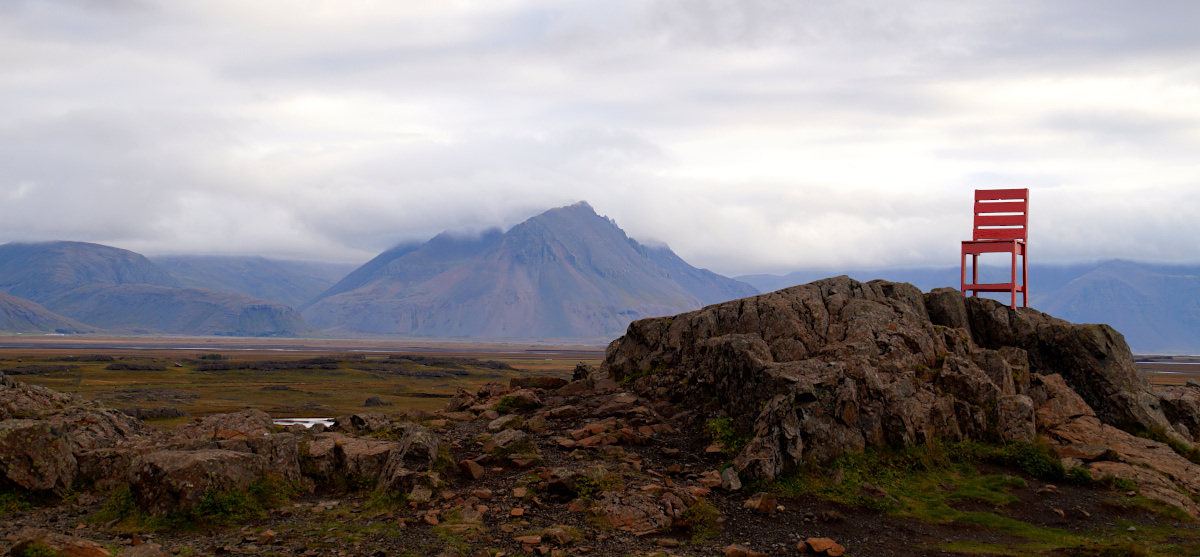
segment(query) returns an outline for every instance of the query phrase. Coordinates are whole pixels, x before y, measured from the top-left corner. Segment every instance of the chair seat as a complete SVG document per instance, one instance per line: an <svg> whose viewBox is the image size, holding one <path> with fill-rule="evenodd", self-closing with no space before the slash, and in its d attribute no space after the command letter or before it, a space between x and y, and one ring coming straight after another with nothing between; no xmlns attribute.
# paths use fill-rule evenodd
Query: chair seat
<svg viewBox="0 0 1200 557"><path fill-rule="evenodd" d="M1009 253L1015 251L1018 253L1024 253L1026 245L1024 241L1020 240L968 240L962 242L962 250L963 254L994 253Z"/></svg>
<svg viewBox="0 0 1200 557"><path fill-rule="evenodd" d="M979 292L1025 292L1025 286L1018 283L991 283L987 284L964 284L964 291L967 290Z"/></svg>

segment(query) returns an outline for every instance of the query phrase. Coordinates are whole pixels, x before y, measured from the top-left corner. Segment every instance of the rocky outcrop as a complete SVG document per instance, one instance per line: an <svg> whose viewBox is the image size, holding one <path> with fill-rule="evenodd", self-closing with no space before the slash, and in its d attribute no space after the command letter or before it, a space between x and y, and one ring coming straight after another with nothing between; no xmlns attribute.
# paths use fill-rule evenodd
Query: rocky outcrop
<svg viewBox="0 0 1200 557"><path fill-rule="evenodd" d="M264 412L257 410L245 410L234 413L212 415L177 427L172 432L173 437L178 440L226 440L251 439L265 437L273 431L273 424L270 416Z"/></svg>
<svg viewBox="0 0 1200 557"><path fill-rule="evenodd" d="M97 473L96 459L90 457L98 450L127 451L129 447L154 439L154 433L139 421L114 410L101 408L97 403L34 385L29 385L5 376L0 376L0 433L0 482L32 491L64 492L79 478L94 484L92 474ZM105 473L124 473L126 469L101 467Z"/></svg>
<svg viewBox="0 0 1200 557"><path fill-rule="evenodd" d="M1200 440L1200 385L1191 380L1188 384L1181 386L1171 386L1160 389L1158 393L1164 414L1176 433L1193 442Z"/></svg>
<svg viewBox="0 0 1200 557"><path fill-rule="evenodd" d="M55 391L36 385L28 385L5 375L0 375L0 419L25 418L38 418L68 406L78 404L83 401L76 396Z"/></svg>
<svg viewBox="0 0 1200 557"><path fill-rule="evenodd" d="M987 348L1015 347L1026 351L1031 372L1045 374L1057 373L1092 407L1103 422L1128 431L1137 431L1169 426L1160 406L1159 400L1143 374L1138 370L1124 337L1110 326L1101 324L1075 324L1026 308L1015 310L987 298L959 298L964 304L972 339L980 346ZM957 293L951 289L939 289L949 291L951 299Z"/></svg>
<svg viewBox="0 0 1200 557"><path fill-rule="evenodd" d="M66 438L44 421L23 419L0 421L0 477L9 485L32 491L51 491L61 494L72 485L77 469L77 463Z"/></svg>
<svg viewBox="0 0 1200 557"><path fill-rule="evenodd" d="M963 297L952 289L938 289L925 296L912 285L877 281L862 283L840 276L671 317L638 320L609 347L598 375L621 381L640 395L691 408L714 407L750 440L732 462L745 477L774 478L791 466L827 462L841 454L875 445L903 446L939 440L1032 441L1039 430L1064 446L1094 443L1106 437L1122 463L1154 470L1178 489L1200 496L1200 488L1183 479L1192 465L1161 444L1128 434L1168 426L1158 398L1137 369L1121 335L1104 325L1075 325L1032 310L1013 310L993 300ZM1094 467L1112 472L1112 465Z"/></svg>
<svg viewBox="0 0 1200 557"><path fill-rule="evenodd" d="M133 464L130 486L135 499L141 507L154 514L165 515L189 509L200 501L208 491L224 492L247 489L251 484L265 476L267 472L267 459L254 454L225 450L204 449L191 451L158 451L145 454Z"/></svg>

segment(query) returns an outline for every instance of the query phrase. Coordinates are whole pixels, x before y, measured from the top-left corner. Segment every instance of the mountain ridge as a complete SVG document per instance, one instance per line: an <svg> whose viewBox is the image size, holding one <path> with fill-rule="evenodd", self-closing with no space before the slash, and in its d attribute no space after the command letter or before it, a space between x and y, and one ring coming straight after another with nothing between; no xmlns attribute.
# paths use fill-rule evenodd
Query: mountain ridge
<svg viewBox="0 0 1200 557"><path fill-rule="evenodd" d="M313 331L295 310L283 304L236 293L187 288L168 273L140 254L114 247L88 243L63 241L31 244L15 243L0 245L0 292L37 305L49 312L92 328L146 334L220 334L246 336L292 336ZM32 319L54 319L46 316L32 317L32 309L20 302L12 302L14 315L30 315Z"/></svg>
<svg viewBox="0 0 1200 557"><path fill-rule="evenodd" d="M551 209L503 231L494 228L476 237L458 237L446 232L420 246L404 245L389 250L349 275L301 312L310 323L322 329L358 333L465 337L588 338L619 334L632 319L700 308L704 304L699 297L671 278L672 272L656 263L655 258L669 265L706 299L720 298L720 292L755 294L755 288L686 264L666 248L647 248L629 237L610 219L598 215L587 202Z"/></svg>

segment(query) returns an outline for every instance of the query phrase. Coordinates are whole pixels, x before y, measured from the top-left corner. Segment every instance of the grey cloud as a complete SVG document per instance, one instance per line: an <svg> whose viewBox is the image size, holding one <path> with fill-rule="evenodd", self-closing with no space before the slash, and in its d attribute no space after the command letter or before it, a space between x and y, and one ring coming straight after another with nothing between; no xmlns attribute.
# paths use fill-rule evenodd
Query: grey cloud
<svg viewBox="0 0 1200 557"><path fill-rule="evenodd" d="M622 3L594 1L490 4L457 11L435 4L380 3L372 13L355 13L363 4L300 3L280 12L254 2L0 2L0 240L64 238L109 242L150 252L219 252L355 260L401 241L425 239L442 230L506 227L549 207L585 199L640 239L663 241L694 263L728 273L839 266L951 264L968 226L971 188L1033 186L1039 193L1034 215L1039 255L1056 260L1114 257L1196 260L1200 226L1174 215L1197 210L1197 110L1186 108L1200 78L1192 4L1147 5L1119 2L873 2L664 0ZM1134 88L1128 97L1087 88L1110 81Z"/></svg>

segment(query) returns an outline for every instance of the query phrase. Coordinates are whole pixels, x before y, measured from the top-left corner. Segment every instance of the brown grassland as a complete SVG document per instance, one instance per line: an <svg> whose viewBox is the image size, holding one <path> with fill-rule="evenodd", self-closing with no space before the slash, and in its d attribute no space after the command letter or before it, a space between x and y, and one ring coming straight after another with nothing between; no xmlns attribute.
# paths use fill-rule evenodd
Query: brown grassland
<svg viewBox="0 0 1200 557"><path fill-rule="evenodd" d="M569 377L577 363L598 364L603 357L603 347L502 343L350 341L233 339L105 338L43 337L0 338L0 373L17 374L24 381L102 401L116 408L148 408L170 406L197 416L254 407L277 417L327 417L362 411L367 398L377 397L385 404L384 411L412 408L432 409L441 407L460 387L473 392L486 382L507 382L512 377L529 374Z"/></svg>

